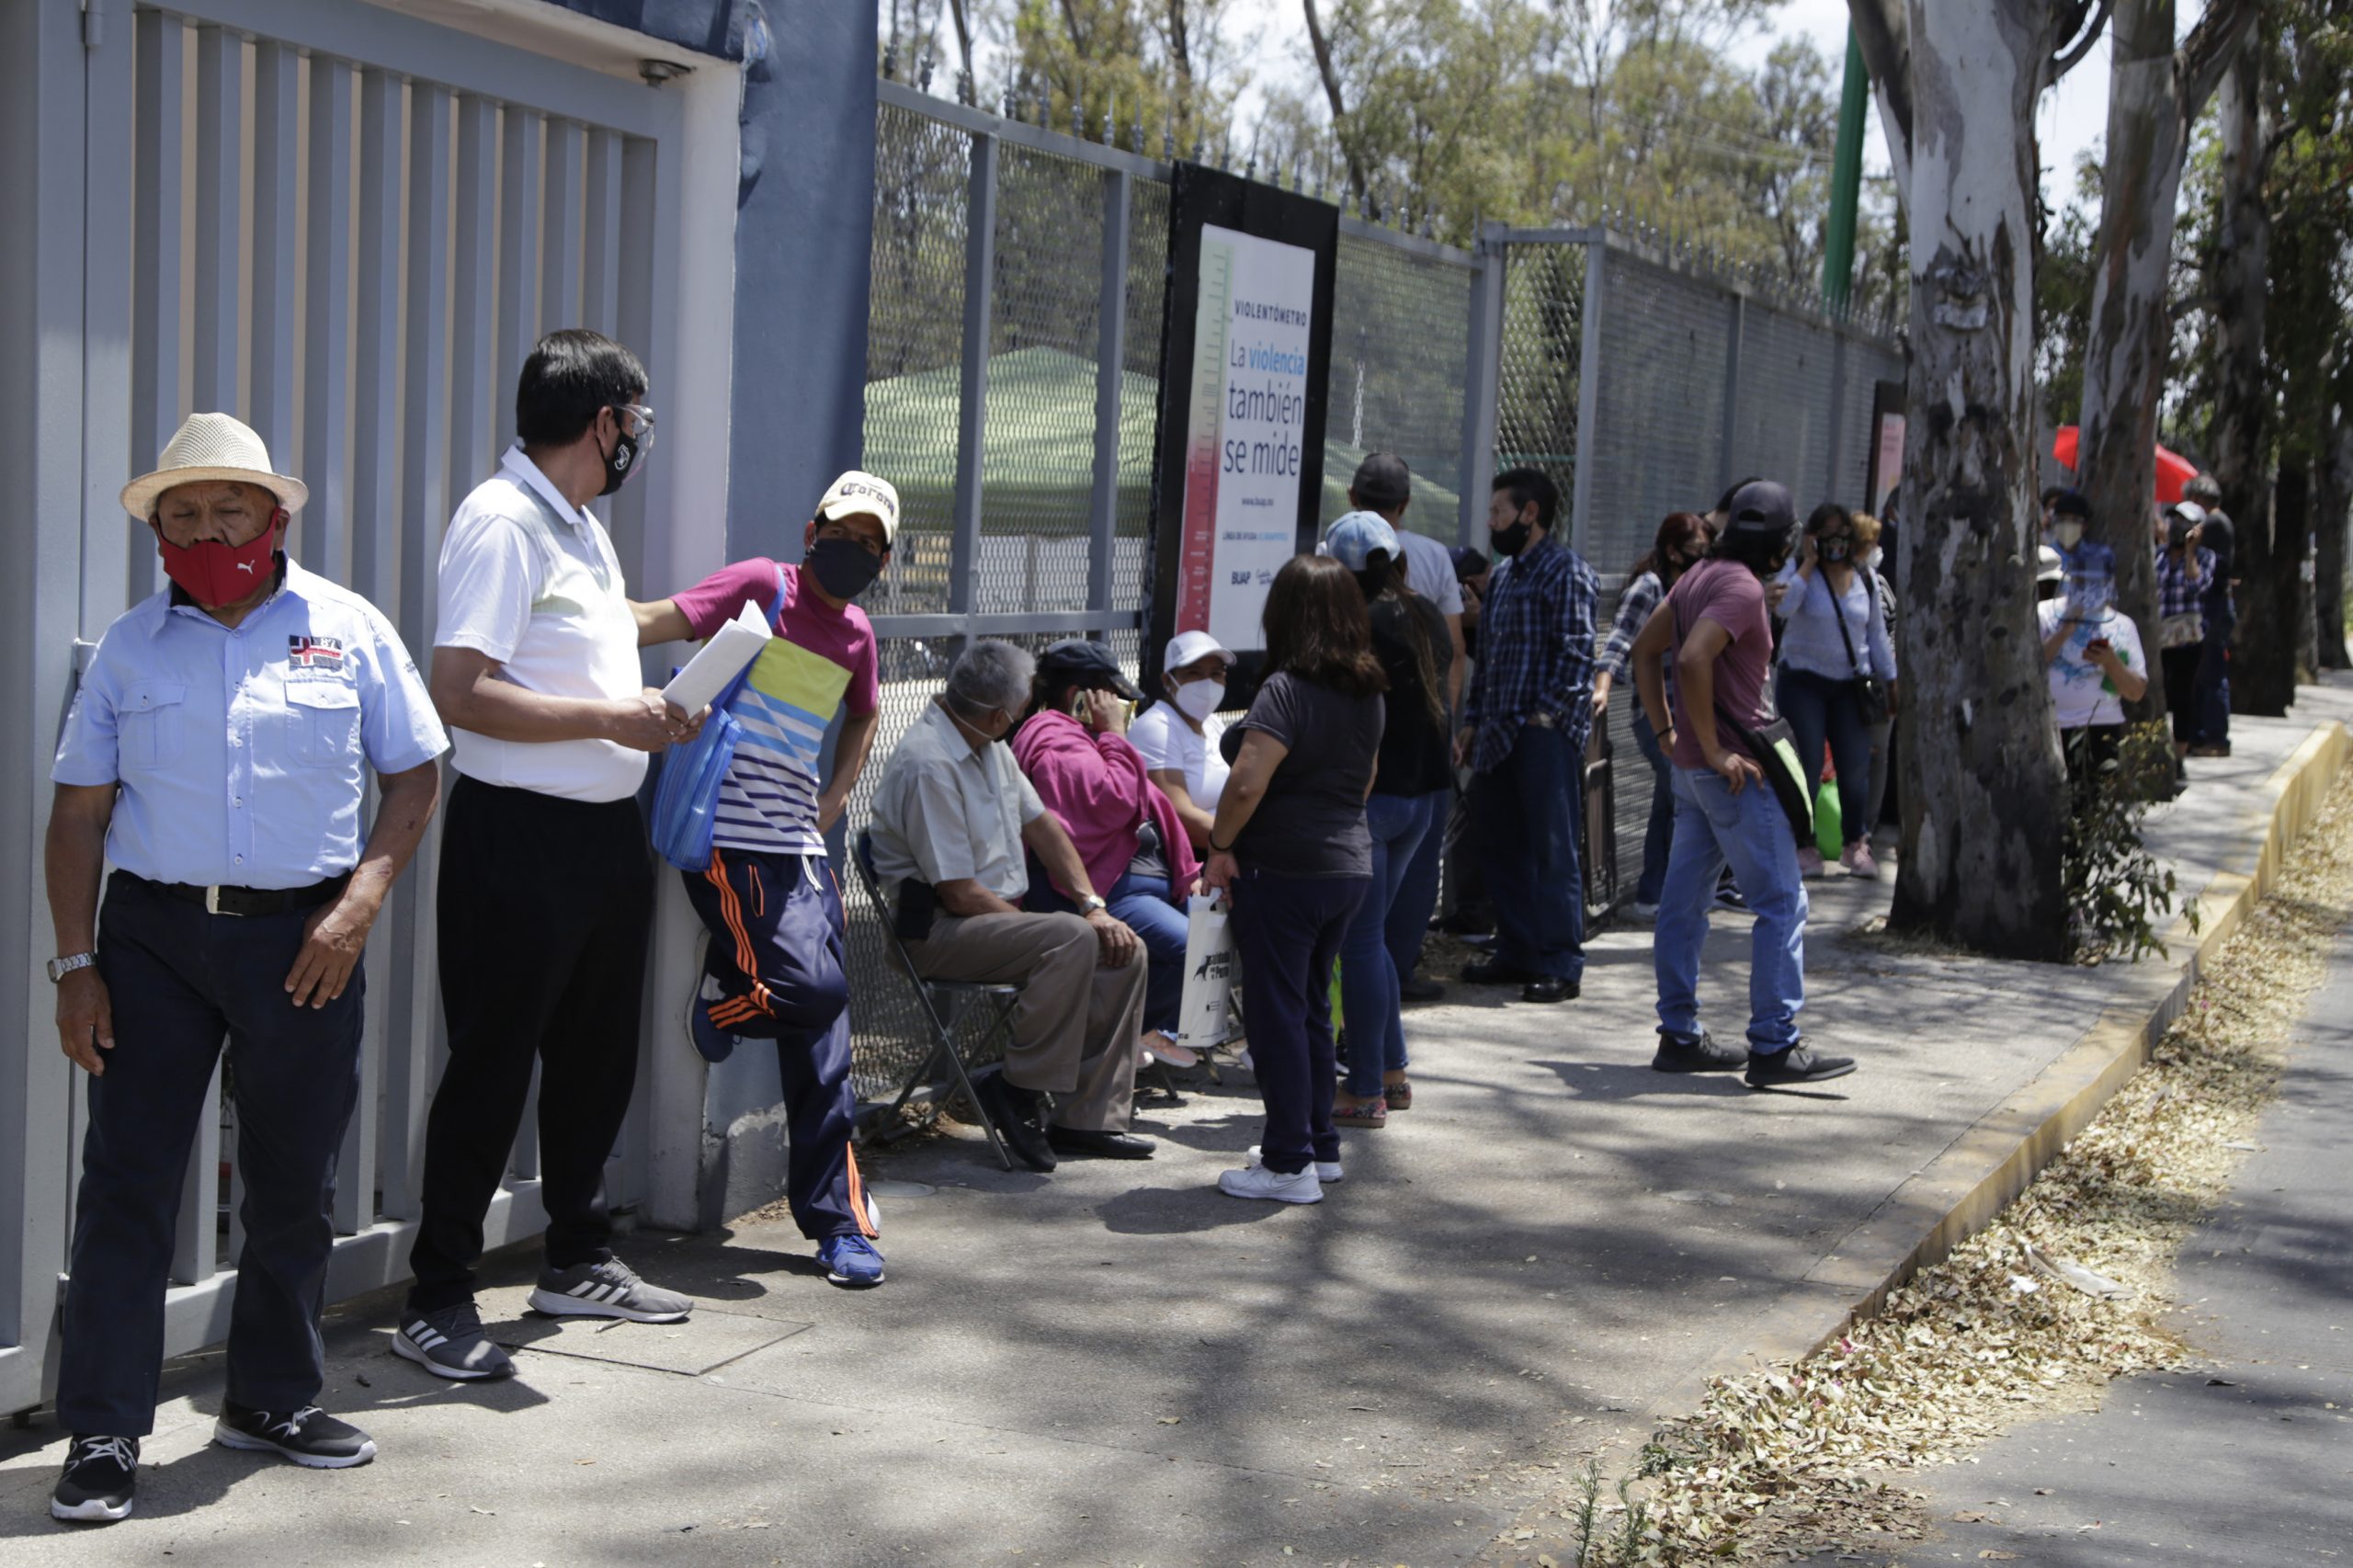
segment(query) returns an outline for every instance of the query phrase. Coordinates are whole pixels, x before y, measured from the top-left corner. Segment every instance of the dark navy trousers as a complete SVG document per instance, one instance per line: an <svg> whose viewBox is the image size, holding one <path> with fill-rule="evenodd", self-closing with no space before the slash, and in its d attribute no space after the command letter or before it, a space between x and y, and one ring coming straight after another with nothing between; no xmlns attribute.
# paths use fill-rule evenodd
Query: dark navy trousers
<svg viewBox="0 0 2353 1568"><path fill-rule="evenodd" d="M713 938L707 948L705 972L717 980L720 998L695 1002L724 1033L775 1041L788 1119L788 1200L803 1234L818 1242L838 1234L878 1235L851 1146L855 1118L843 913L836 881L823 858L715 848L706 872L682 874L690 901Z"/></svg>
<svg viewBox="0 0 2353 1568"><path fill-rule="evenodd" d="M1253 1068L1267 1115L1260 1153L1266 1168L1287 1176L1306 1169L1312 1160L1333 1162L1340 1158L1338 1136L1332 1120L1336 1078L1335 1044L1330 1025L1328 976L1352 917L1371 886L1370 878L1292 878L1259 872L1245 865L1231 889L1233 926L1241 960L1245 1022Z"/></svg>
<svg viewBox="0 0 2353 1568"><path fill-rule="evenodd" d="M244 1184L244 1245L239 1256L226 1358L226 1397L244 1405L287 1413L312 1403L324 1383L319 1319L333 1235L331 1212L338 1150L357 1100L364 985L358 971L341 997L317 1008L293 1006L283 986L301 949L308 910L258 917L213 915L118 872L109 881L100 916L97 966L110 994L116 1044L86 1087L89 1116L65 1301L56 1407L60 1425L74 1433L141 1437L152 1432L165 1338L165 1298L190 1149L224 1040L237 1124L235 1164ZM210 1219L212 1173L194 1199Z"/></svg>

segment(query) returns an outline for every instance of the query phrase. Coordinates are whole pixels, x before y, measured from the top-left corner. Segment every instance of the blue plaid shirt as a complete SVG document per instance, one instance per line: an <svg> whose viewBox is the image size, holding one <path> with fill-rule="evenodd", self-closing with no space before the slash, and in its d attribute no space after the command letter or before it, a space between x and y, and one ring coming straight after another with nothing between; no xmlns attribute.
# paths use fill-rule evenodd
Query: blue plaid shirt
<svg viewBox="0 0 2353 1568"><path fill-rule="evenodd" d="M1522 725L1542 715L1557 725L1580 756L1590 727L1598 592L1597 577L1579 556L1549 536L1495 568L1483 608L1480 630L1480 658L1466 705L1464 724L1473 732L1470 760L1474 772L1490 772L1507 760Z"/></svg>
<svg viewBox="0 0 2353 1568"><path fill-rule="evenodd" d="M2196 576L2194 582L2187 561L2170 550L2160 553L2157 562L2160 619L2200 611L2203 590L2213 579L2216 562L2213 551L2202 546L2196 551Z"/></svg>

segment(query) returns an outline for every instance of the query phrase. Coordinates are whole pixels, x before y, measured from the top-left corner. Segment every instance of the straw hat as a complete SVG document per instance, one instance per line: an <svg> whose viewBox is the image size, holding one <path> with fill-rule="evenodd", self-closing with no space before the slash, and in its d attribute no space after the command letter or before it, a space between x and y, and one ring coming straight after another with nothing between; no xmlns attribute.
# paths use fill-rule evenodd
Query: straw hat
<svg viewBox="0 0 2353 1568"><path fill-rule="evenodd" d="M158 469L128 483L120 494L121 504L132 517L149 519L161 494L173 486L199 482L239 482L256 485L271 491L289 513L299 511L307 501L308 488L301 480L274 472L265 442L253 429L226 413L199 413L189 415L161 453Z"/></svg>

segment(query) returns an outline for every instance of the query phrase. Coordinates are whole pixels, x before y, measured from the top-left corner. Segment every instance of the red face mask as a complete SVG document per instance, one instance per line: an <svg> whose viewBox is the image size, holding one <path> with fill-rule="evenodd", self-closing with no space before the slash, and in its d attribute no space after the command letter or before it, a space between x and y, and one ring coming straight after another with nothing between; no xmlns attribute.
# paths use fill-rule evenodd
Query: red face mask
<svg viewBox="0 0 2353 1568"><path fill-rule="evenodd" d="M182 548L159 533L159 549L168 577L199 605L209 609L240 601L272 580L281 519L274 515L270 526L242 547L207 540Z"/></svg>

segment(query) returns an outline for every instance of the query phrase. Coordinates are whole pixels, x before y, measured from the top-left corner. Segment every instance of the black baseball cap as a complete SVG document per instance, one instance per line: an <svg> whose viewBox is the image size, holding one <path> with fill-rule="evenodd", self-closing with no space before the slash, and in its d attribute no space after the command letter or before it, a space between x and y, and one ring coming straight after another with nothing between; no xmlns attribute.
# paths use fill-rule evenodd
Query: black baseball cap
<svg viewBox="0 0 2353 1568"><path fill-rule="evenodd" d="M1076 684L1089 689L1109 689L1127 700L1141 700L1142 693L1120 668L1108 645L1085 639L1067 639L1050 645L1036 660L1038 673L1055 684Z"/></svg>
<svg viewBox="0 0 2353 1568"><path fill-rule="evenodd" d="M1472 546L1457 546L1449 552L1453 568L1458 580L1472 577L1489 570L1492 563L1484 552Z"/></svg>
<svg viewBox="0 0 2353 1568"><path fill-rule="evenodd" d="M1729 498L1727 533L1784 538L1797 528L1797 521L1790 494L1782 484L1768 480L1755 480L1740 486Z"/></svg>
<svg viewBox="0 0 2353 1568"><path fill-rule="evenodd" d="M2087 499L2078 490L2061 488L2052 494L2049 503L2054 516L2064 516L2088 520L2092 516L2092 508Z"/></svg>
<svg viewBox="0 0 2353 1568"><path fill-rule="evenodd" d="M1367 456L1359 465L1350 483L1350 490L1360 505L1368 508L1384 510L1407 502L1411 494L1411 477L1409 468L1402 458L1392 453L1374 452Z"/></svg>

